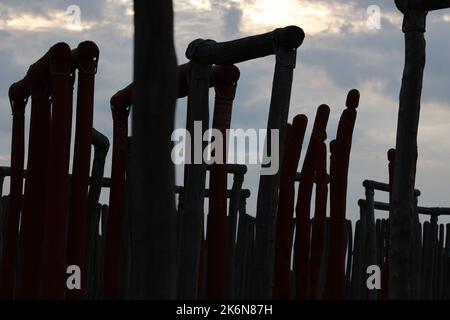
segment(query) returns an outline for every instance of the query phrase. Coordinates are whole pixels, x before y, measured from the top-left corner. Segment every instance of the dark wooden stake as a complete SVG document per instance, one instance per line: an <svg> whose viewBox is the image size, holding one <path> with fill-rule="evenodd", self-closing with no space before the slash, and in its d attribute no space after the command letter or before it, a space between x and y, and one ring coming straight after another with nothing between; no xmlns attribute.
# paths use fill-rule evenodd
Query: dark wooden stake
<svg viewBox="0 0 450 320"><path fill-rule="evenodd" d="M294 118L292 126L288 126L285 143L283 163L281 170L280 183L279 204L277 214L276 234L275 255L273 295L273 299L283 299L288 300L291 296L290 288L291 258L293 239L293 232L292 234L295 191L295 177L300 157L305 133L308 120L305 115L298 115Z"/></svg>
<svg viewBox="0 0 450 320"><path fill-rule="evenodd" d="M131 185L131 219L132 245L131 272L132 276L131 291L131 299L174 299L176 291L176 214L174 196L174 168L170 157L172 146L171 140L177 92L177 64L174 47L173 30L173 6L171 0L148 1L144 0L134 0L135 16L135 45L134 78L135 91L132 115L132 162L130 175L132 180Z"/></svg>
<svg viewBox="0 0 450 320"><path fill-rule="evenodd" d="M348 93L346 104L347 109L343 111L339 123L336 136L336 140L333 155L333 163L330 172L330 214L331 222L330 237L332 240L330 243L330 258L329 256L325 294L325 299L345 299L345 234L347 183L353 131L357 114L356 109L358 107L360 95L358 91L354 89Z"/></svg>
<svg viewBox="0 0 450 320"><path fill-rule="evenodd" d="M44 267L43 296L47 299L64 299L66 287L66 261L67 227L69 204L69 175L72 117L72 103L74 75L71 50L67 44L62 44L55 48L50 54L49 60L52 79L52 108L50 136L50 145L48 167L49 176L45 183L48 187L46 198L45 236Z"/></svg>
<svg viewBox="0 0 450 320"><path fill-rule="evenodd" d="M429 0L394 0L398 8L404 15L403 28L405 35L405 64L400 95L400 100L397 129L395 170L392 209L390 216L389 287L389 299L411 299L413 273L412 269L412 253L413 225L412 221L416 221L417 217L414 217L414 198L415 170L417 155L417 135L419 122L423 76L425 64L425 32L427 11L436 10L450 7L450 1Z"/></svg>
<svg viewBox="0 0 450 320"><path fill-rule="evenodd" d="M295 246L296 268L296 296L297 300L311 299L310 270L310 241L311 235L310 230L310 207L317 162L317 156L321 145L326 138L326 131L330 110L327 105L321 105L317 110L316 116L310 140L302 168L296 206L296 242Z"/></svg>
<svg viewBox="0 0 450 320"><path fill-rule="evenodd" d="M3 248L1 265L0 294L0 299L12 299L14 296L15 283L14 285L16 264L20 214L22 207L22 196L23 180L22 173L24 166L25 138L24 139L25 129L25 119L24 115L26 106L30 95L30 90L26 78L10 86L9 97L11 105L13 117L12 132L11 155L11 180L9 209L6 218L3 239Z"/></svg>
<svg viewBox="0 0 450 320"><path fill-rule="evenodd" d="M215 103L212 127L220 131L223 138L224 138L222 152L222 164L212 164L210 171L210 186L211 194L209 202L209 209L207 223L208 245L207 261L206 284L206 299L226 299L228 295L229 273L229 256L227 206L226 189L227 191L227 144L225 143L228 139L227 131L230 127L233 103L236 91L237 83L240 75L238 67L232 66L223 66L216 72L215 81Z"/></svg>
<svg viewBox="0 0 450 320"><path fill-rule="evenodd" d="M87 235L86 229L88 202L88 194L89 172L91 156L91 148L94 101L94 89L95 75L97 68L99 54L99 50L96 44L89 41L79 43L78 49L73 50L72 54L78 70L77 104L74 155L72 174L72 178L71 199L69 217L67 252L67 266L76 265L80 267L81 273L81 290L67 290L66 295L68 299L73 299L80 300L86 298L86 281L87 275L85 272L86 245Z"/></svg>
<svg viewBox="0 0 450 320"><path fill-rule="evenodd" d="M27 70L27 76L31 93L31 109L27 169L27 178L25 182L24 201L21 222L19 258L20 259L19 280L17 296L20 299L38 299L40 295L44 240L45 216L45 197L48 184L47 166L49 149L49 140L51 116L50 87L50 77L49 52ZM65 48L66 44L57 44L48 51L51 51L60 46Z"/></svg>

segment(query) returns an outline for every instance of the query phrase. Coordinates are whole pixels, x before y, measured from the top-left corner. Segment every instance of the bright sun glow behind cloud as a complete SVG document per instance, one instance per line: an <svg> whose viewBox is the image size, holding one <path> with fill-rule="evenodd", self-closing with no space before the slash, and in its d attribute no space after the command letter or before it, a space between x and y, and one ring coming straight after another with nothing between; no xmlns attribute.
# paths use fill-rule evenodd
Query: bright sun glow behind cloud
<svg viewBox="0 0 450 320"><path fill-rule="evenodd" d="M282 26L294 24L301 25L310 30L304 30L315 33L322 31L327 28L325 21L331 16L328 8L321 4L314 4L308 3L302 4L298 1L286 0L261 0L263 1L258 1L253 4L243 4L244 13L243 15L244 29L248 29L248 31L265 26L270 27Z"/></svg>
<svg viewBox="0 0 450 320"><path fill-rule="evenodd" d="M293 25L298 25L302 27L308 35L313 35L321 32L334 33L340 33L344 28L348 31L358 33L372 31L367 28L367 15L366 11L359 8L353 3L343 3L327 1L297 0L231 0L221 2L220 5L226 8L232 6L242 10L242 17L240 29L244 34L252 34L282 26ZM175 3L176 8L183 10L194 10L200 12L209 12L214 11L214 8L210 0L181 0Z"/></svg>

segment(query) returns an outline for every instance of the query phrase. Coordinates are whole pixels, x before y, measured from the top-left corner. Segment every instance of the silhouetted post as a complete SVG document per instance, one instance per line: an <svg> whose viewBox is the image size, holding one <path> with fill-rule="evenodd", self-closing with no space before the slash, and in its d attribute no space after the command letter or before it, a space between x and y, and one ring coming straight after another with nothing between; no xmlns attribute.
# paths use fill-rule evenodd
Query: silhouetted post
<svg viewBox="0 0 450 320"><path fill-rule="evenodd" d="M351 293L349 298L352 300L362 300L362 295L361 291L362 282L361 271L362 259L360 251L361 251L362 238L361 231L361 220L357 220L355 224L354 242L353 253L352 271L351 278L350 291ZM359 203L360 209L360 215L364 214L364 210L361 204Z"/></svg>
<svg viewBox="0 0 450 320"><path fill-rule="evenodd" d="M386 239L386 233L382 231L382 243L385 250L383 255L382 274L382 287L380 296L381 300L389 300L389 282L390 248L390 235L388 234ZM388 163L389 179L389 191L390 217L393 209L393 194L394 186L395 166L395 162L396 154L395 149L390 149L388 152L388 157L389 165Z"/></svg>
<svg viewBox="0 0 450 320"><path fill-rule="evenodd" d="M134 78L135 91L132 114L132 133L131 198L132 268L131 299L175 299L176 285L176 214L174 196L174 167L170 156L172 147L171 138L174 122L175 101L177 96L177 64L174 47L173 30L173 6L171 0L158 0L152 1L134 0L135 16L135 45Z"/></svg>
<svg viewBox="0 0 450 320"><path fill-rule="evenodd" d="M414 170L417 157L417 135L419 122L422 86L425 63L425 41L424 34L426 30L426 19L427 11L436 10L450 7L450 0L394 0L398 8L404 14L403 29L405 36L405 65L402 82L398 119L396 145L396 157L392 209L390 216L390 243L389 292L389 299L410 299L413 274L412 269L412 250L414 211L414 195L415 175Z"/></svg>
<svg viewBox="0 0 450 320"><path fill-rule="evenodd" d="M275 252L275 229L279 187L280 171L279 169L275 175L261 175L259 184L258 193L256 219L256 236L254 249L255 253L253 264L253 287L252 298L259 299L270 299L272 295L273 273ZM279 165L281 166L283 160L284 148L285 134L289 109L293 73L296 63L296 56L297 48L302 44L304 37L303 30L297 27L286 41L274 41L274 45L276 53L276 61L268 121L267 126L266 147L267 153L272 155L271 146L275 141L271 141L271 130L279 130L279 149L278 153ZM262 167L269 165L274 164L263 164Z"/></svg>
<svg viewBox="0 0 450 320"><path fill-rule="evenodd" d="M448 300L450 296L449 283L450 285L450 257L450 224L446 224L445 227L445 231L446 237L445 241L444 260L444 278L443 282L444 288L444 299Z"/></svg>
<svg viewBox="0 0 450 320"><path fill-rule="evenodd" d="M296 296L297 300L302 300L311 299L310 272L310 240L311 236L310 229L310 214L311 200L317 161L318 148L323 143L326 138L326 128L328 121L330 110L327 105L321 105L317 110L316 116L310 140L301 171L296 207L296 240L295 247L296 269Z"/></svg>
<svg viewBox="0 0 450 320"><path fill-rule="evenodd" d="M131 96L126 89L118 92L111 99L111 108L113 120L113 146L111 178L111 183L107 229L103 231L105 235L104 270L104 297L107 299L115 299L119 298L120 289L119 284L120 260L122 236L122 226L124 222L125 202L125 192L126 162L127 158L128 118L132 102Z"/></svg>
<svg viewBox="0 0 450 320"><path fill-rule="evenodd" d="M360 94L357 90L353 89L348 93L346 104L347 109L342 112L337 131L333 159L334 163L331 171L330 192L330 215L331 221L330 238L332 239L330 243L330 256L328 262L327 278L326 282L325 295L325 299L345 299L345 237L347 183L353 131L357 114L356 109L358 107Z"/></svg>
<svg viewBox="0 0 450 320"><path fill-rule="evenodd" d="M86 298L86 281L87 277L85 265L87 232L86 231L87 223L89 171L91 158L91 148L94 101L94 86L99 54L99 50L96 44L89 41L79 43L78 49L73 50L72 55L78 71L77 101L76 120L75 145L74 150L72 176L71 201L69 215L69 219L67 251L67 266L76 265L80 267L81 273L81 289L77 290L66 290L67 299L76 299L78 300Z"/></svg>
<svg viewBox="0 0 450 320"><path fill-rule="evenodd" d="M94 156L92 164L91 178L88 196L87 223L87 235L86 240L87 244L86 261L86 285L88 292L88 299L93 299L93 294L94 281L93 277L95 274L95 250L96 240L99 230L98 226L99 222L99 216L98 203L101 191L104 172L105 161L110 145L108 138L96 130L92 128L92 144L94 147Z"/></svg>
<svg viewBox="0 0 450 320"><path fill-rule="evenodd" d="M206 164L203 158L203 151L207 145L205 141L199 146L192 140L191 151L191 163L188 167L187 179L185 182L185 186L183 202L182 221L183 224L181 234L180 260L178 274L178 294L180 299L194 299L197 295L198 276L201 238L201 223L204 212L204 195L206 175ZM203 136L209 125L209 118L208 95L211 66L191 61L190 78L190 86L189 99L192 110L190 122L187 128L194 128L194 122L200 123L199 134Z"/></svg>
<svg viewBox="0 0 450 320"><path fill-rule="evenodd" d="M315 209L314 218L312 222L311 252L310 263L311 299L317 299L318 297L320 269L321 263L324 258L324 254L325 228L327 208L328 187L327 164L327 149L325 141L318 145L316 160L316 182Z"/></svg>
<svg viewBox="0 0 450 320"><path fill-rule="evenodd" d="M443 224L439 224L438 239L436 256L435 261L435 273L434 284L435 288L434 293L434 298L437 300L442 300L443 282L443 268L442 260L443 256L444 236L444 226Z"/></svg>
<svg viewBox="0 0 450 320"><path fill-rule="evenodd" d="M325 299L324 298L324 294L326 282L326 277L328 261L329 261L330 249L330 219L331 218L327 217L325 223L325 237L324 244L323 255L321 260L318 286L316 299L321 300ZM330 150L331 148L331 143L330 145ZM331 175L330 173L330 177L331 179Z"/></svg>
<svg viewBox="0 0 450 320"><path fill-rule="evenodd" d="M367 241L368 236L367 227L367 206L368 208L367 200L359 200L358 204L360 211L360 218L358 222L358 250L355 256L354 263L358 265L354 272L354 281L357 285L357 287L354 287L352 291L352 296L356 299L366 300L368 291L365 280L367 278L366 273L367 267L367 263L366 258L368 254ZM356 242L356 236L355 239Z"/></svg>
<svg viewBox="0 0 450 320"><path fill-rule="evenodd" d="M41 278L43 258L45 218L45 197L48 184L47 163L49 156L49 141L51 117L50 86L50 70L49 59L50 53L61 48L68 48L67 44L59 43L52 47L50 51L28 69L27 77L31 94L31 110L29 136L27 170L27 177L25 181L24 202L21 220L20 264L18 291L16 296L20 299L40 299Z"/></svg>
<svg viewBox="0 0 450 320"><path fill-rule="evenodd" d="M228 299L236 299L236 250L237 222L239 207L242 195L242 185L244 180L244 176L247 171L247 167L244 165L239 165L235 168L242 168L239 170L235 170L233 173L233 183L230 196L228 216L228 231L229 253L229 285L228 292L229 292Z"/></svg>
<svg viewBox="0 0 450 320"><path fill-rule="evenodd" d="M353 261L353 235L352 224L351 220L347 220L346 228L347 234L347 253L346 258L347 256L346 269L346 299L349 299L351 296L351 269Z"/></svg>
<svg viewBox="0 0 450 320"><path fill-rule="evenodd" d="M24 115L30 92L29 86L26 78L10 86L9 95L13 117L12 132L11 155L11 175L9 209L6 217L3 241L3 249L1 265L0 294L0 299L12 299L14 294L15 283L15 272L16 264L20 214L22 207L22 200L23 178L22 174L24 167L25 137L25 122Z"/></svg>
<svg viewBox="0 0 450 320"><path fill-rule="evenodd" d="M365 230L365 234L364 245L365 248L364 267L362 271L365 278L367 274L367 267L372 265L376 265L376 234L375 217L374 200L375 190L369 185L365 183L367 181L363 181L363 185L365 189L366 201L364 214L361 218L362 226ZM374 290L370 290L366 288L365 292L368 300L375 300L377 297L377 292Z"/></svg>
<svg viewBox="0 0 450 320"><path fill-rule="evenodd" d="M212 128L220 131L223 138L221 151L222 159L218 159L221 163L213 163L210 169L210 192L209 208L207 224L208 245L206 279L206 299L226 299L228 291L229 278L228 274L229 270L229 256L227 208L227 200L226 196L227 186L227 164L228 136L227 131L230 127L233 103L236 91L237 83L240 75L238 67L232 65L219 67L219 69L216 73L214 86L216 95ZM218 150L214 150L216 154Z"/></svg>
<svg viewBox="0 0 450 320"><path fill-rule="evenodd" d="M69 175L72 117L72 104L74 75L71 48L65 44L57 47L50 55L49 59L52 81L52 107L48 169L49 176L45 183L48 187L46 198L45 236L43 297L47 299L64 299L66 286L66 261L67 227L69 204Z"/></svg>
<svg viewBox="0 0 450 320"><path fill-rule="evenodd" d="M276 235L274 269L273 299L282 299L289 300L291 296L290 287L291 279L291 258L293 239L293 232L292 234L295 191L295 177L300 157L308 120L305 115L298 115L293 119L293 124L288 126L286 136L283 163L281 170L279 200L279 204L277 212Z"/></svg>

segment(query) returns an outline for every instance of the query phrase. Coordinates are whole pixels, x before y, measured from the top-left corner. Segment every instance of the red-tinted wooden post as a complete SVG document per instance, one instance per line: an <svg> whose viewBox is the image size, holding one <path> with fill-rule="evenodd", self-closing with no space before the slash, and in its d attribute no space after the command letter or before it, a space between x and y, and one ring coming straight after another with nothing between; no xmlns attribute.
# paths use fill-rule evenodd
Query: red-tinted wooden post
<svg viewBox="0 0 450 320"><path fill-rule="evenodd" d="M11 181L9 207L6 223L3 245L3 254L1 264L0 293L0 299L12 299L14 296L17 247L18 239L20 214L22 206L23 172L24 166L25 138L24 136L25 130L24 112L30 95L30 91L27 79L26 78L10 86L9 97L11 105L13 118L12 131L11 156Z"/></svg>
<svg viewBox="0 0 450 320"><path fill-rule="evenodd" d="M221 164L216 163L212 164L210 171L210 189L209 212L207 222L208 248L207 258L206 299L226 299L228 291L228 269L229 265L228 260L228 232L227 209L227 199L226 195L227 187L227 144L225 143L228 139L227 131L230 127L232 111L232 106L235 95L237 83L240 75L238 67L232 66L224 66L215 71L214 84L216 96L212 128L219 130L224 139L223 143Z"/></svg>
<svg viewBox="0 0 450 320"><path fill-rule="evenodd" d="M311 248L310 267L311 299L318 299L319 281L321 265L324 253L325 228L327 208L328 186L327 163L327 148L325 142L318 144L316 160L316 184L315 209L314 218L312 224Z"/></svg>
<svg viewBox="0 0 450 320"><path fill-rule="evenodd" d="M52 51L59 47L66 47L66 44L60 43L51 48L49 52L29 68L27 76L31 94L31 109L27 169L27 177L25 182L24 203L21 220L21 226L20 263L18 291L16 296L20 299L40 299L41 278L44 241L45 213L45 197L48 184L47 167L49 148L49 140L51 116L50 87L50 75L49 56Z"/></svg>
<svg viewBox="0 0 450 320"><path fill-rule="evenodd" d="M334 165L332 165L330 187L330 215L331 219L330 250L330 254L327 269L327 276L324 299L345 299L346 295L345 276L345 245L346 237L345 233L346 223L346 205L347 183L352 137L357 112L355 111L359 104L359 92L356 90L351 90L347 97L346 105L347 109L342 112L337 131L336 140L333 156Z"/></svg>
<svg viewBox="0 0 450 320"><path fill-rule="evenodd" d="M73 71L71 48L66 44L61 44L54 47L49 56L52 86L52 115L50 131L50 145L48 167L48 178L45 182L47 188L45 218L46 227L45 234L44 268L43 295L45 299L64 299L66 286L66 231L69 205L68 201L69 187L69 171L71 139L72 117Z"/></svg>
<svg viewBox="0 0 450 320"><path fill-rule="evenodd" d="M326 138L326 128L328 121L330 110L327 105L321 105L317 111L313 129L301 172L296 208L296 242L295 246L296 268L296 296L297 300L311 299L310 272L310 213L311 199L316 168L318 148Z"/></svg>
<svg viewBox="0 0 450 320"><path fill-rule="evenodd" d="M67 290L67 297L70 299L81 299L85 298L86 292L86 281L87 276L85 267L86 245L87 235L86 231L87 225L88 194L89 174L91 155L92 125L93 121L94 93L95 73L96 75L99 51L95 43L88 41L80 44L77 49L73 51L73 56L78 72L76 124L74 155L72 174L71 205L69 217L67 265L78 265L81 271L81 290Z"/></svg>
<svg viewBox="0 0 450 320"><path fill-rule="evenodd" d="M103 270L104 278L104 299L115 299L119 298L119 277L120 245L122 237L122 224L124 220L125 200L125 184L127 149L128 125L128 118L130 109L132 102L132 91L130 86L116 93L111 99L111 108L113 120L113 143L112 160L111 183L107 229L104 231L106 235Z"/></svg>
<svg viewBox="0 0 450 320"><path fill-rule="evenodd" d="M277 215L275 251L274 280L272 295L273 299L280 299L289 300L291 296L290 284L291 282L291 258L293 238L293 219L295 192L295 177L301 153L303 142L308 120L305 115L298 115L293 119L293 124L288 126L287 128L284 152L283 163L281 170L280 182L279 203Z"/></svg>

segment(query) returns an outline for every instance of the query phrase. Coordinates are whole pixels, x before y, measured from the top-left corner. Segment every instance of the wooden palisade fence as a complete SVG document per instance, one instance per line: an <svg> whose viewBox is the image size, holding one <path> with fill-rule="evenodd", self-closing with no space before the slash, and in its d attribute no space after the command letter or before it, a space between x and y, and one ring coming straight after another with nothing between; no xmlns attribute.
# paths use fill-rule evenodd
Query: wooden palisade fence
<svg viewBox="0 0 450 320"><path fill-rule="evenodd" d="M145 42L151 35L145 24L148 18L140 12L147 9L148 2L136 0L136 51L135 81L112 96L110 101L113 124L111 178L104 174L106 157L110 147L108 138L93 128L95 76L100 52L94 42L84 41L73 51L66 43L58 43L29 68L25 78L13 84L9 91L12 113L11 166L0 168L1 195L0 204L0 297L4 299L120 299L153 298L208 299L294 299L300 300L347 299L379 300L405 296L404 285L398 284L399 263L406 253L399 253L406 239L397 239L404 219L404 206L410 206L414 212L408 230L409 299L450 299L450 224L439 224L439 216L450 215L450 208L425 208L418 205L419 191L412 188L414 181L399 185L399 179L415 170L415 136L398 137L397 146L404 138L410 142L405 146L388 152L388 183L367 180L363 182L366 197L358 202L360 213L359 221L349 221L347 211L347 189L352 143L360 97L358 90L350 90L333 139L327 144L330 106L323 104L318 107L307 146L308 117L301 113L288 123L291 91L297 51L305 37L302 28L290 26L262 34L226 42L198 39L189 44L185 54L190 62L177 66L170 29L172 21L170 0L156 8L162 11L160 39L169 53L163 63L150 73L146 63L156 52ZM186 154L183 186L176 186L168 151L175 99L187 97L186 130L193 134L195 121L200 121L202 134L210 128L209 92L212 87L215 96L211 126L225 137L229 129L240 77L239 63L274 54L275 63L267 130L279 130L279 148L280 169L274 175L260 175L258 194L251 194L244 184L247 165L227 163L227 144L222 148L224 163L195 162L195 154ZM421 31L409 26L412 12L398 4L404 13L407 50L417 41L421 44ZM66 286L68 266L78 266L81 272L81 288L74 290ZM368 273L374 266L381 270L380 288L368 288ZM401 98L401 109L413 82L406 66ZM25 108L31 99L29 143L25 145ZM375 201L375 192L389 192L389 202ZM247 201L252 197L257 201L256 212L247 213ZM72 122L74 84L77 78L76 117ZM399 119L399 125L412 126L419 113L412 119ZM109 189L109 204L101 204L101 192ZM4 195L4 178L9 178L10 192ZM72 170L69 170L71 142L74 146ZM391 217L378 218L377 211L388 211ZM130 112L132 116L133 132L128 126ZM430 217L429 221L421 222L418 215ZM413 1L419 11L428 9ZM417 109L420 104L420 96L414 96ZM162 85L166 100L157 91ZM405 158L411 160L407 167L402 167ZM75 136L71 137L72 123L75 127ZM406 64L421 63L414 59ZM411 189L411 194L398 200ZM209 199L206 213L205 199Z"/></svg>

